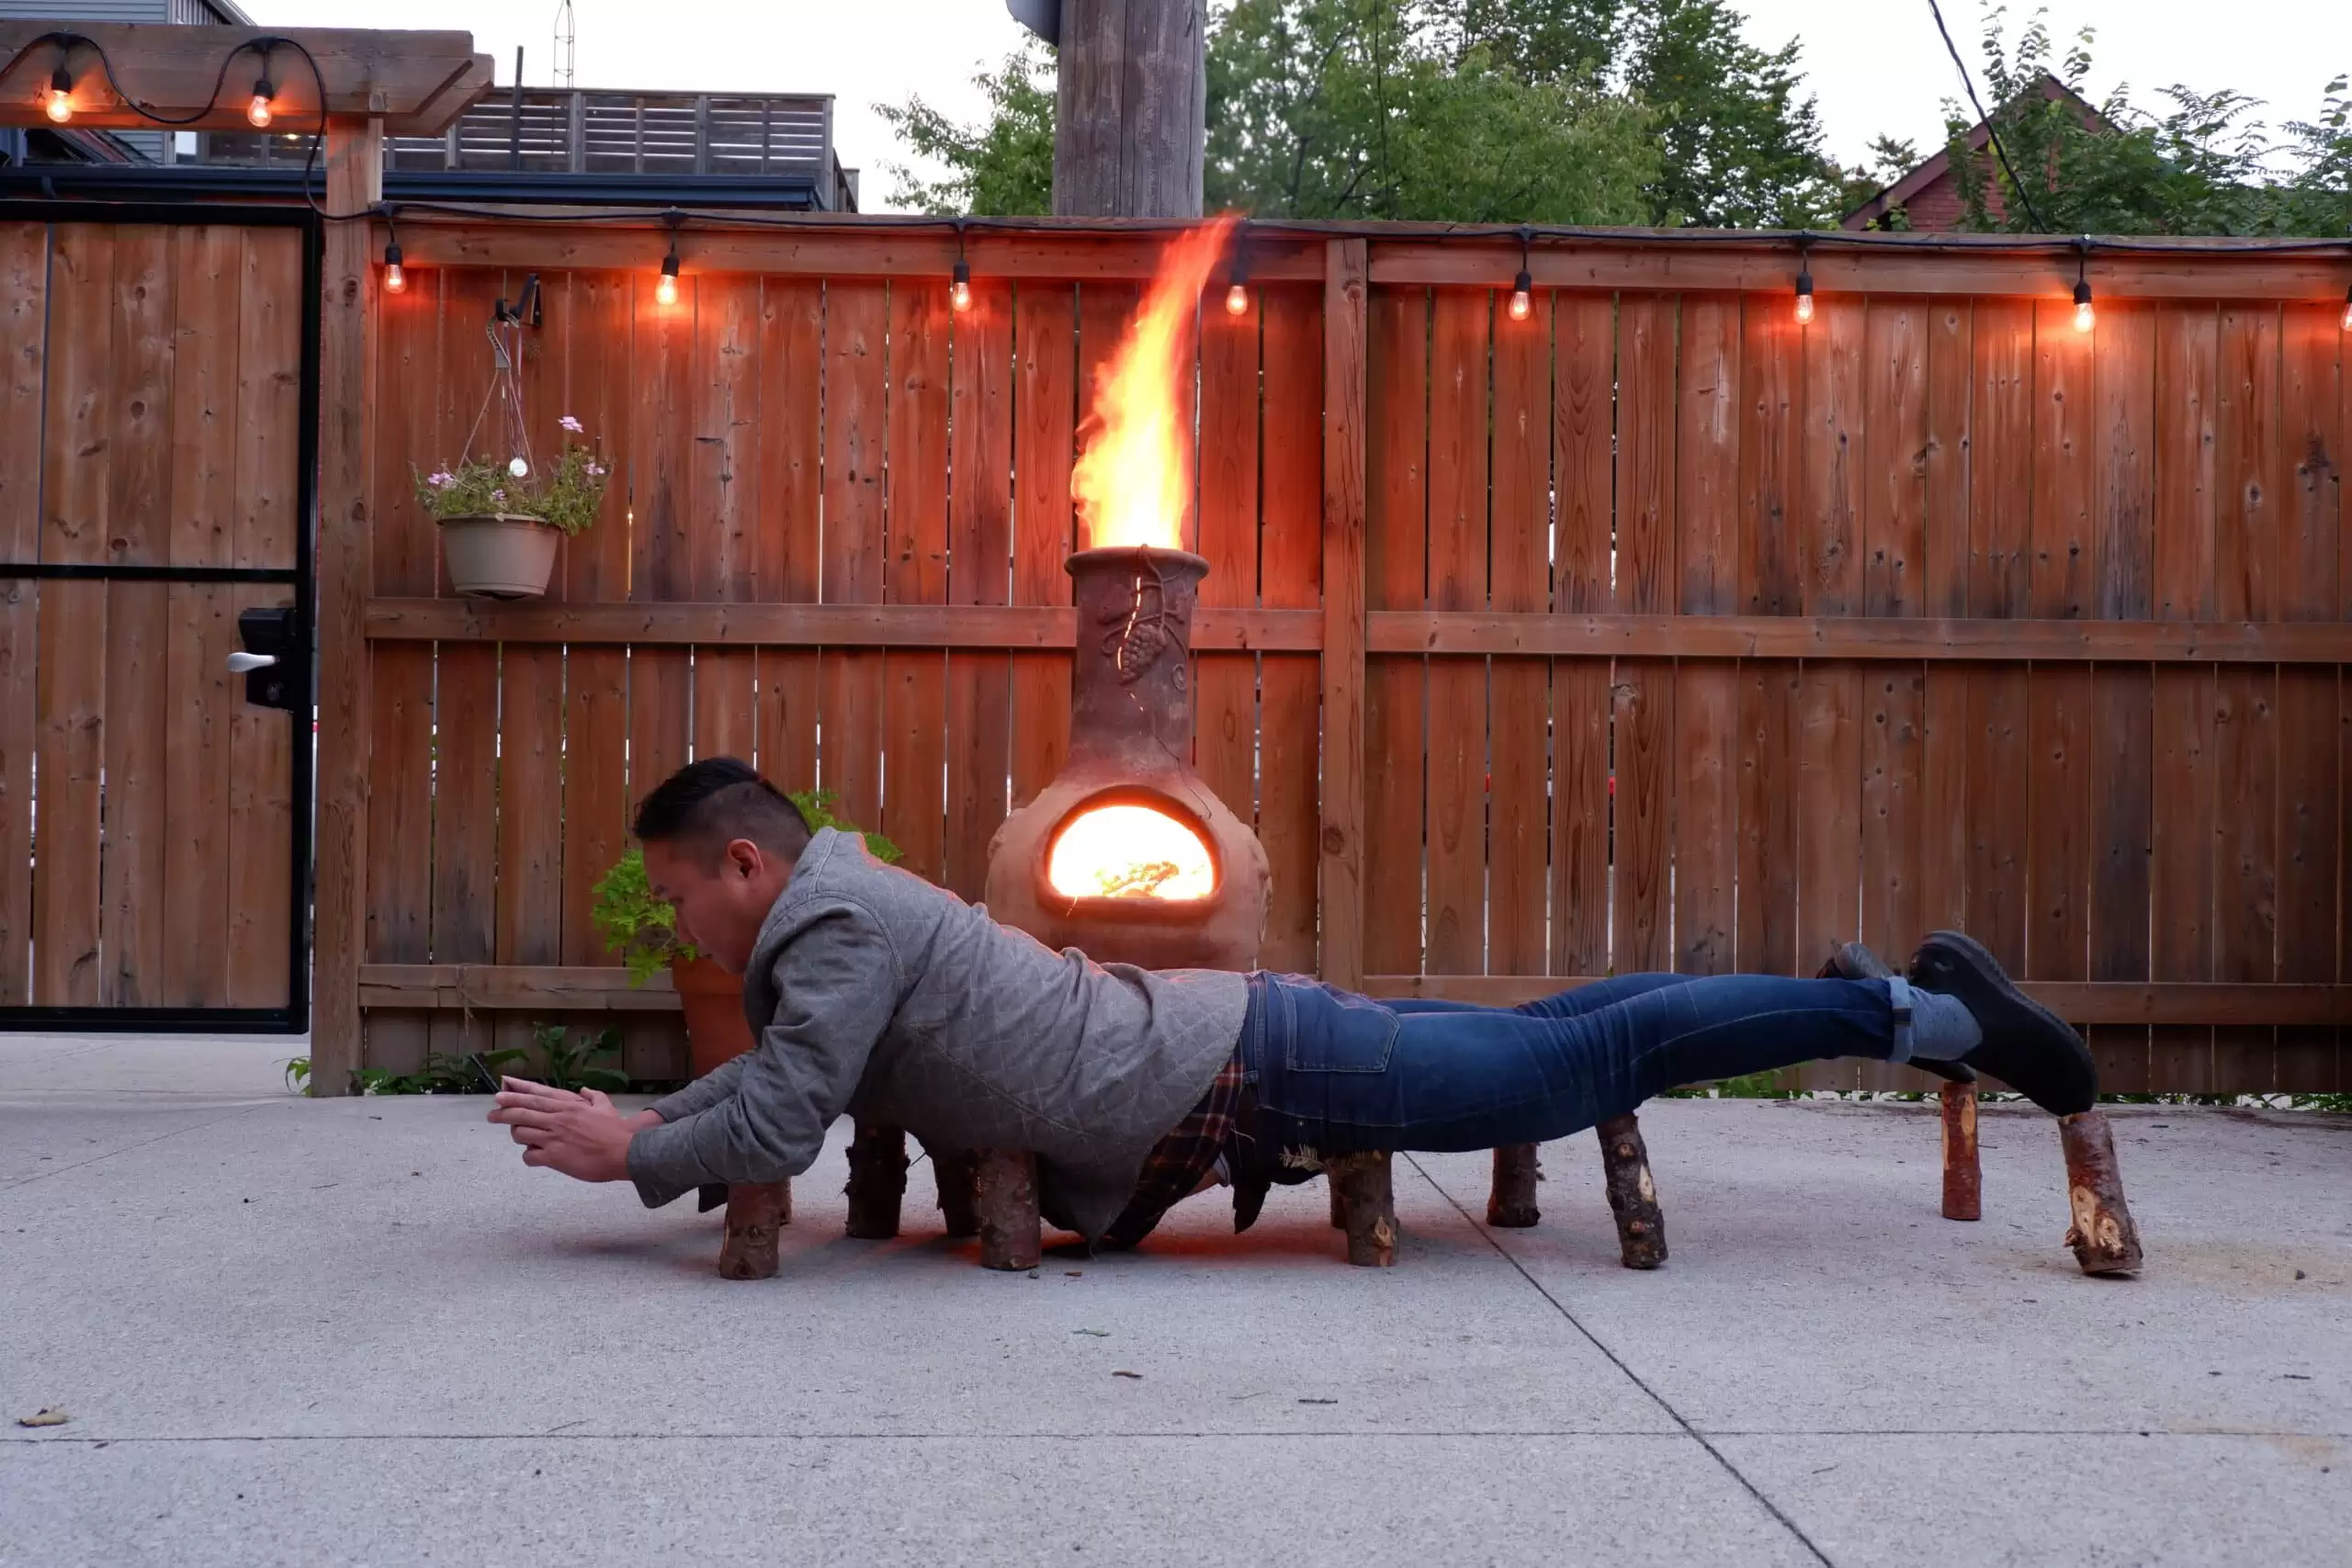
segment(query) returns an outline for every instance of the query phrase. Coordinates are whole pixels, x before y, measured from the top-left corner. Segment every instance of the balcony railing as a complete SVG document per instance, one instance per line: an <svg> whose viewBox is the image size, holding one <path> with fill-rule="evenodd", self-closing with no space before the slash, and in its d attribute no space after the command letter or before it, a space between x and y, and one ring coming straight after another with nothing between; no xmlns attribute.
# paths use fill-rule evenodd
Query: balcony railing
<svg viewBox="0 0 2352 1568"><path fill-rule="evenodd" d="M500 91L475 106L440 135L387 137L386 173L440 171L485 174L806 180L823 210L855 211L858 172L842 168L832 148L832 97L814 95L729 96L529 88ZM212 133L200 138L196 161L214 164L277 166L302 162L308 138Z"/></svg>

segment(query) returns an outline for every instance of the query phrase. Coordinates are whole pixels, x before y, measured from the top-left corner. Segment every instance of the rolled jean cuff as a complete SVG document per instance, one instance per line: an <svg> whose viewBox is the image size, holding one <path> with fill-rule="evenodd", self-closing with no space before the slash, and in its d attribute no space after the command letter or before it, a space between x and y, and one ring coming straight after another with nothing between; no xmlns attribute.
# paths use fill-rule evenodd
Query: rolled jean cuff
<svg viewBox="0 0 2352 1568"><path fill-rule="evenodd" d="M1907 980L1899 976L1892 976L1886 981L1892 1015L1893 1051L1886 1059L1892 1065L1906 1065L1912 1058L1914 1044L1912 1019L1912 988Z"/></svg>

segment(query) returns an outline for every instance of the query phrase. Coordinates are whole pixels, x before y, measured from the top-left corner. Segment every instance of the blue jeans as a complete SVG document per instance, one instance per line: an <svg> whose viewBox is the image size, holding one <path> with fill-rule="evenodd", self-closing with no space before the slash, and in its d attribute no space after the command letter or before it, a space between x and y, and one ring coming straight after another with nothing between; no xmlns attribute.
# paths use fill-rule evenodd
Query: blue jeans
<svg viewBox="0 0 2352 1568"><path fill-rule="evenodd" d="M1327 1153L1369 1150L1467 1151L1559 1138L1625 1112L1670 1088L1838 1056L1907 1061L1909 991L1904 981L1803 980L1774 976L1641 975L1615 977L1507 1010L1448 1002L1371 999L1301 976L1253 974L1239 1051L1260 1108L1259 1134L1283 1147L1305 1146Z"/></svg>

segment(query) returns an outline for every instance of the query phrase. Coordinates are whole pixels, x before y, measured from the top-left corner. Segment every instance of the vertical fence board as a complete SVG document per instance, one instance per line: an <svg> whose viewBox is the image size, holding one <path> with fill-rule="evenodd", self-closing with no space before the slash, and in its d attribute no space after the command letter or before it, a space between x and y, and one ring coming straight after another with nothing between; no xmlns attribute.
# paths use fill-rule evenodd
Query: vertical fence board
<svg viewBox="0 0 2352 1568"><path fill-rule="evenodd" d="M1265 316L1261 600L1273 608L1313 609L1321 604L1322 382L1322 289L1317 286L1259 290ZM1269 916L1261 964L1309 973L1317 961L1317 897L1318 864L1321 671L1318 655L1269 653L1261 660L1259 831L1270 863Z"/></svg>
<svg viewBox="0 0 2352 1568"><path fill-rule="evenodd" d="M2091 422L2096 466L2093 528L2095 614L2101 618L2148 619L2154 615L2154 456L2157 318L2154 310L2127 305L2102 310L2094 348L2095 403ZM2106 981L2149 979L2150 842L2154 761L2153 677L2145 666L2108 665L2093 671L2093 751L2088 761L2095 820L2089 912L2091 979ZM2106 1091L2143 1092L2149 1083L2149 1030L2140 1026L2098 1025L2086 1032Z"/></svg>
<svg viewBox="0 0 2352 1568"><path fill-rule="evenodd" d="M1866 579L1861 553L1865 491L1868 302L1862 299L1823 299L1813 322L1802 334L1802 508L1795 531L1804 556L1801 584L1806 614L1833 615L1859 615L1866 606ZM1841 943L1860 932L1862 670L1846 662L1806 660L1798 692L1797 924L1795 961L1798 972L1812 972ZM1810 1087L1855 1088L1860 1082L1857 1064L1842 1060L1807 1066L1801 1080Z"/></svg>
<svg viewBox="0 0 2352 1568"><path fill-rule="evenodd" d="M1367 610L1418 608L1423 604L1426 580L1429 337L1429 295L1419 288L1376 288L1368 301L1367 468L1365 561ZM1419 973L1422 971L1426 738L1426 661L1416 656L1378 656L1367 660L1365 705L1366 815L1364 887L1364 966L1369 973Z"/></svg>
<svg viewBox="0 0 2352 1568"><path fill-rule="evenodd" d="M103 961L97 983L101 1005L155 1006L164 1002L164 927L166 785L164 765L170 619L166 583L119 581L107 585L104 705L105 788L100 921Z"/></svg>
<svg viewBox="0 0 2352 1568"><path fill-rule="evenodd" d="M1618 321L1616 605L1622 612L1656 613L1670 610L1679 595L1674 529L1675 344L1677 301L1670 296L1629 293L1621 297ZM1615 830L1613 836L1613 960L1618 973L1668 970L1672 964L1674 671L1671 661L1620 660L1614 669Z"/></svg>
<svg viewBox="0 0 2352 1568"><path fill-rule="evenodd" d="M238 341L237 515L232 560L238 566L285 568L296 563L298 532L310 525L298 509L300 467L301 265L300 235L289 229L248 232ZM295 716L237 702L231 710L229 996L232 1006L287 1006L294 977L289 972L291 902L292 727ZM269 588L243 590L235 598L237 608L290 604L290 590Z"/></svg>
<svg viewBox="0 0 2352 1568"><path fill-rule="evenodd" d="M108 585L104 637L106 766L99 922L103 961L97 981L102 1005L159 1005L164 998L163 930L167 782L164 773L167 671L172 661L168 592L165 584L120 582ZM107 406L111 501L106 558L123 564L158 564L168 558L172 541L171 489L176 272L172 231L163 227L126 226L118 231Z"/></svg>
<svg viewBox="0 0 2352 1568"><path fill-rule="evenodd" d="M1069 490L1077 403L1077 301L1074 289L1060 284L1023 284L1016 301L1013 603L1026 604L1069 604L1073 592L1063 564L1076 547L1076 525ZM1013 694L1011 771L1012 808L1026 805L1059 772L1069 747L1069 660L1057 653L1016 653L1011 657Z"/></svg>
<svg viewBox="0 0 2352 1568"><path fill-rule="evenodd" d="M1680 612L1687 615L1729 615L1739 608L1741 309L1738 296L1683 297L1675 444ZM1735 967L1738 818L1737 768L1738 669L1732 661L1684 661L1676 671L1674 969L1693 974L1728 973Z"/></svg>
<svg viewBox="0 0 2352 1568"><path fill-rule="evenodd" d="M1611 607L1614 470L1615 303L1611 295L1562 291L1553 297L1557 389L1554 401L1557 526L1554 544L1555 608L1562 612L1600 612Z"/></svg>
<svg viewBox="0 0 2352 1568"><path fill-rule="evenodd" d="M1802 400L1805 332L1795 323L1784 299L1770 295L1748 295L1743 300L1741 472L1740 496L1745 513L1740 536L1742 609L1749 615L1783 615L1802 613L1803 549L1795 534L1804 465Z"/></svg>
<svg viewBox="0 0 2352 1568"><path fill-rule="evenodd" d="M629 597L634 525L634 367L638 280L627 274L577 273L568 278L569 300L560 329L566 335L566 410L581 419L616 469L594 526L567 551L567 595L576 601L619 601ZM565 654L561 962L572 964L615 964L593 922L594 887L625 852L630 811L628 774L628 653L618 647L572 647Z"/></svg>
<svg viewBox="0 0 2352 1568"><path fill-rule="evenodd" d="M38 792L34 829L37 860L33 893L34 972L33 1002L45 1006L94 1006L99 1002L100 772L103 766L104 635L107 586L102 582L51 581L41 583L37 600L39 660L35 675Z"/></svg>
<svg viewBox="0 0 2352 1568"><path fill-rule="evenodd" d="M886 447L888 300L883 284L833 280L828 284L825 351L823 600L834 604L878 604L883 598L884 508L882 487ZM865 827L880 820L884 655L873 651L827 649L820 667L820 775L843 819Z"/></svg>
<svg viewBox="0 0 2352 1568"><path fill-rule="evenodd" d="M45 224L0 222L0 559L36 559L40 545L40 486L49 265L49 229ZM38 591L32 581L0 580L0 1005L28 1005L30 1001L32 757L36 743L35 691Z"/></svg>
<svg viewBox="0 0 2352 1568"><path fill-rule="evenodd" d="M750 446L758 468L755 554L756 595L763 602L815 603L819 597L821 491L824 285L817 280L762 279L757 434ZM766 778L786 792L813 788L818 779L819 654L810 649L761 649L757 654L756 764Z"/></svg>
<svg viewBox="0 0 2352 1568"><path fill-rule="evenodd" d="M1204 310L1200 364L1202 431L1198 481L1199 550L1210 566L1199 590L1202 605L1234 607L1257 605L1260 587L1261 336L1266 320L1261 289L1252 293L1253 309L1238 318L1220 309ZM1194 765L1208 786L1246 823L1258 821L1259 660L1253 653L1206 652L1194 659Z"/></svg>
<svg viewBox="0 0 2352 1568"><path fill-rule="evenodd" d="M2344 338L2338 307L2290 303L2281 313L2281 420L2278 458L2282 508L2279 615L2296 621L2336 618L2342 556L2341 354ZM2336 668L2287 666L2279 670L2280 744L2278 980L2325 981L2335 978L2340 867L2339 738L2330 718L2338 711ZM2338 1088L2337 1031L2325 1027L2281 1027L2278 1038L2275 1088L2283 1092L2326 1092Z"/></svg>
<svg viewBox="0 0 2352 1568"><path fill-rule="evenodd" d="M2267 619L2280 615L2287 603L2279 576L2282 502L2277 451L2281 432L2279 310L2268 303L2229 303L2222 308L2218 333L2214 546L2216 612L2222 619ZM2275 978L2278 932L2278 793L2279 749L2276 669L2233 667L2217 671L2216 744L2220 835L2216 854L2215 979L2225 981L2267 981ZM2267 1092L2274 1082L2275 1028L2235 1024L2215 1030L2215 1086L2222 1092Z"/></svg>
<svg viewBox="0 0 2352 1568"><path fill-rule="evenodd" d="M757 277L716 276L699 280L691 385L693 446L689 455L688 492L692 592L697 601L740 603L755 597L760 550L760 350L763 333L760 281ZM756 654L748 648L703 646L694 650L692 744L695 758L729 756L752 762L756 754Z"/></svg>
<svg viewBox="0 0 2352 1568"><path fill-rule="evenodd" d="M1487 595L1488 329L1494 302L1487 290L1447 289L1435 294L1430 356L1428 477L1428 604L1435 610L1485 609ZM1431 973L1476 974L1484 972L1484 859L1487 756L1487 664L1483 659L1441 658L1429 661L1429 796L1427 811L1428 964Z"/></svg>
<svg viewBox="0 0 2352 1568"><path fill-rule="evenodd" d="M889 457L885 493L885 598L891 604L942 604L948 598L947 523L950 311L944 286L902 280L891 290L888 432ZM943 880L945 807L946 705L944 656L935 649L886 654L885 797L878 825L902 848L905 868L935 882Z"/></svg>
<svg viewBox="0 0 2352 1568"><path fill-rule="evenodd" d="M1560 292L1554 297L1555 378L1554 435L1557 525L1553 547L1553 609L1561 614L1598 612L1611 608L1615 405L1615 299L1607 293ZM1553 660L1554 774L1552 790L1551 971L1559 976L1599 976L1611 961L1611 662L1605 659L1561 659Z"/></svg>
<svg viewBox="0 0 2352 1568"><path fill-rule="evenodd" d="M1744 661L1739 671L1739 718L1737 965L1742 972L1787 975L1796 971L1798 947L1798 793L1790 787L1801 753L1797 726L1800 668L1794 661Z"/></svg>
<svg viewBox="0 0 2352 1568"><path fill-rule="evenodd" d="M1926 306L1927 414L1923 499L1926 510L1925 540L1918 600L1927 615L1943 616L1967 615L1973 452L1974 302L1968 299L1938 299Z"/></svg>
<svg viewBox="0 0 2352 1568"><path fill-rule="evenodd" d="M2156 981L2211 978L2215 784L2212 744L2217 696L2212 670L2160 665L2152 678L2154 764L2151 796L2151 977ZM2214 575L2216 427L2219 403L2218 312L2209 305L2162 307L2157 312L2154 345L2154 615L2166 620L2209 618L2217 601ZM2189 1093L2211 1091L2212 1031L2205 1025L2164 1025L2151 1030L2150 1081Z"/></svg>
<svg viewBox="0 0 2352 1568"><path fill-rule="evenodd" d="M41 424L45 438L40 486L42 512L40 560L59 563L98 563L105 558L112 468L107 450L111 429L107 392L114 310L115 230L101 224L62 224L54 231L49 281L50 318L46 355L46 406Z"/></svg>
<svg viewBox="0 0 2352 1568"><path fill-rule="evenodd" d="M955 324L952 389L951 493L949 499L950 598L957 604L1001 604L1008 602L1012 549L1013 329L1015 299L1010 286L994 283L974 286L972 308ZM969 901L981 898L991 837L1007 815L1012 693L1010 659L1002 652L954 651L947 656L948 761L944 871L947 886Z"/></svg>
<svg viewBox="0 0 2352 1568"><path fill-rule="evenodd" d="M1909 299L1880 299L1870 300L1865 332L1862 548L1866 613L1884 617L1921 614L1923 569L1927 556L1928 461L1931 446L1928 390L1929 303Z"/></svg>
<svg viewBox="0 0 2352 1568"><path fill-rule="evenodd" d="M1547 814L1546 782L1550 695L1547 661L1498 657L1491 663L1488 695L1491 765L1487 904L1489 973L1538 976L1546 972ZM1495 341L1491 519L1492 605L1498 612L1542 612L1548 609L1552 411L1551 346L1552 295L1539 295L1528 321L1497 320Z"/></svg>

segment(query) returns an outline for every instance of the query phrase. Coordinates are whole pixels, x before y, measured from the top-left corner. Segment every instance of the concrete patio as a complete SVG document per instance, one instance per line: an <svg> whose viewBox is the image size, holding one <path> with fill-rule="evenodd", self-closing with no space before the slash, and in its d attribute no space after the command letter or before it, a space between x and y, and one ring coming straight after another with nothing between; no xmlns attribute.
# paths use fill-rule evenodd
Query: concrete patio
<svg viewBox="0 0 2352 1568"><path fill-rule="evenodd" d="M712 1273L718 1221L525 1169L479 1100L300 1100L278 1084L286 1042L0 1038L0 1563L638 1562L666 1551L687 1562L1301 1563L2343 1563L2352 1498L2352 1119L2156 1108L2117 1112L2118 1140L2150 1260L2138 1281L2084 1279L2058 1240L2066 1224L2057 1139L2039 1115L1987 1111L1984 1223L1939 1219L1933 1114L1913 1107L1671 1101L1645 1113L1674 1256L1653 1276L1620 1269L1589 1134L1548 1149L1541 1228L1487 1232L1483 1155L1399 1162L1405 1265L1390 1272L1345 1268L1318 1188L1278 1191L1257 1229L1235 1239L1222 1194L1198 1199L1137 1256L1049 1256L1035 1275L988 1275L935 1231L927 1168L916 1168L900 1243L843 1240L839 1145L799 1183L781 1279L729 1285ZM48 1405L71 1412L62 1427L16 1425Z"/></svg>

